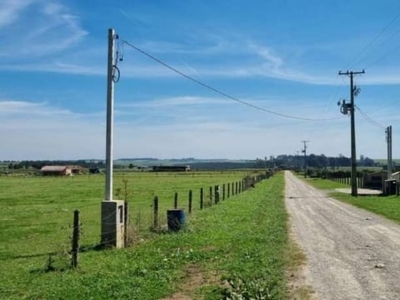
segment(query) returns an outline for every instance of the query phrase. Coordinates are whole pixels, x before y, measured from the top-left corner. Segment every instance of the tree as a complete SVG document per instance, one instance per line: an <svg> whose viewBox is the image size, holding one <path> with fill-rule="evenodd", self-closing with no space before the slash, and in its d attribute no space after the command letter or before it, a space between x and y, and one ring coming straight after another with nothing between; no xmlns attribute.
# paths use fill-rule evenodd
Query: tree
<svg viewBox="0 0 400 300"><path fill-rule="evenodd" d="M134 166L131 162L128 167L130 168L128 169L133 169L134 167Z"/></svg>

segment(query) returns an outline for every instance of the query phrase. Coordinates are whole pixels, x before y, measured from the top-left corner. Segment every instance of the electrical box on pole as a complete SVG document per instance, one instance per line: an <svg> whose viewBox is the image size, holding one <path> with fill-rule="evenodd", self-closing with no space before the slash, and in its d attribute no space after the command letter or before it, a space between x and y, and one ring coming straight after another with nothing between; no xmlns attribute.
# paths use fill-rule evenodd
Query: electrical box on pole
<svg viewBox="0 0 400 300"><path fill-rule="evenodd" d="M107 111L106 134L106 166L105 199L102 203L101 208L101 245L108 247L123 248L125 239L125 217L126 212L125 201L113 199L113 127L114 105L114 81L115 83L114 73L117 68L114 62L115 41L118 37L115 33L114 29L108 29L108 55L107 78Z"/></svg>

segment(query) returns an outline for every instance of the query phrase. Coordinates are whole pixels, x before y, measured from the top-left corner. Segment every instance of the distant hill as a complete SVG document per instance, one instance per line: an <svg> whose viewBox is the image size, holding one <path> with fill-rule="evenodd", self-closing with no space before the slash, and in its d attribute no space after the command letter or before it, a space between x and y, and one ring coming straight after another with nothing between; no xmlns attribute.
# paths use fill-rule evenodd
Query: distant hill
<svg viewBox="0 0 400 300"><path fill-rule="evenodd" d="M178 159L174 158L170 159L144 158L122 158L115 161L115 165L126 166L132 164L135 166L146 167L157 166L190 165L191 169L198 170L207 170L226 169L249 168L255 168L255 160L240 160L218 159L206 159L184 158Z"/></svg>

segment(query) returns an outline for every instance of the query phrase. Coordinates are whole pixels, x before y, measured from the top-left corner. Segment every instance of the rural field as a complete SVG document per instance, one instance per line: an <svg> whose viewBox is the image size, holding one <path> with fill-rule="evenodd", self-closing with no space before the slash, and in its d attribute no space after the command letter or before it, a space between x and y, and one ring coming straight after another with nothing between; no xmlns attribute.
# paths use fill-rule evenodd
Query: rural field
<svg viewBox="0 0 400 300"><path fill-rule="evenodd" d="M96 247L100 239L100 204L104 194L104 175L87 175L67 177L0 177L0 233L1 237L0 254L0 298L5 299L170 299L229 299L235 299L235 294L249 295L268 294L270 299L285 299L287 295L285 270L295 266L297 262L291 255L286 228L287 217L283 200L284 181L282 173L261 182L253 188L201 211L199 207L199 190L203 186L205 199L211 186L240 181L244 176L255 175L252 171L232 172L167 173L115 173L114 184L117 198L128 200L130 209L131 238L134 245L126 249L98 251ZM149 231L152 224L152 199L157 195L160 200L160 213L173 206L175 191L179 194L178 206L187 209L188 190L193 190L193 214L187 217L187 227L179 233L171 234L165 232L157 233ZM82 224L81 249L78 269L70 269L70 256L73 212L76 208L80 210ZM166 224L166 217L160 216L161 225Z"/></svg>

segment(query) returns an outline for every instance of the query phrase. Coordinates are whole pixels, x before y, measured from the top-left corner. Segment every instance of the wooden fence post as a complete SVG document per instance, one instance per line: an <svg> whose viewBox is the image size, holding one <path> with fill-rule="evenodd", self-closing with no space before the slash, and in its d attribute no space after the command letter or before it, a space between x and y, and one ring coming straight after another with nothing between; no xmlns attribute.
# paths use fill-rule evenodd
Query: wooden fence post
<svg viewBox="0 0 400 300"><path fill-rule="evenodd" d="M79 210L75 210L74 212L73 231L72 241L72 245L71 256L72 254L71 261L71 267L75 269L78 265L78 261L79 243L80 227L79 214Z"/></svg>
<svg viewBox="0 0 400 300"><path fill-rule="evenodd" d="M236 195L234 193L234 183L233 181L231 186L232 192L232 196Z"/></svg>
<svg viewBox="0 0 400 300"><path fill-rule="evenodd" d="M222 199L224 202L225 198L225 184L223 184L222 189Z"/></svg>
<svg viewBox="0 0 400 300"><path fill-rule="evenodd" d="M210 204L212 204L213 197L213 193L212 186L210 186L209 189L209 194Z"/></svg>
<svg viewBox="0 0 400 300"><path fill-rule="evenodd" d="M127 233L128 227L128 205L129 205L127 200L125 200L124 203L124 247L128 247L128 231Z"/></svg>
<svg viewBox="0 0 400 300"><path fill-rule="evenodd" d="M231 197L230 196L230 183L228 183L227 186L227 198Z"/></svg>
<svg viewBox="0 0 400 300"><path fill-rule="evenodd" d="M177 209L178 207L178 194L179 193L175 192L174 199L174 208Z"/></svg>
<svg viewBox="0 0 400 300"><path fill-rule="evenodd" d="M189 191L189 195L188 202L189 200L188 207L188 211L190 215L192 211L192 190Z"/></svg>
<svg viewBox="0 0 400 300"><path fill-rule="evenodd" d="M217 204L219 203L219 187L220 186L216 185L214 187L214 194L215 200L214 198L215 204Z"/></svg>
<svg viewBox="0 0 400 300"><path fill-rule="evenodd" d="M159 226L158 209L159 211L159 201L158 196L155 196L153 202L153 208L154 218L154 222L153 226L154 230L157 230Z"/></svg>
<svg viewBox="0 0 400 300"><path fill-rule="evenodd" d="M235 182L235 195L239 194L238 193L238 182Z"/></svg>
<svg viewBox="0 0 400 300"><path fill-rule="evenodd" d="M203 192L203 188L200 188L200 210L202 210L204 205Z"/></svg>

